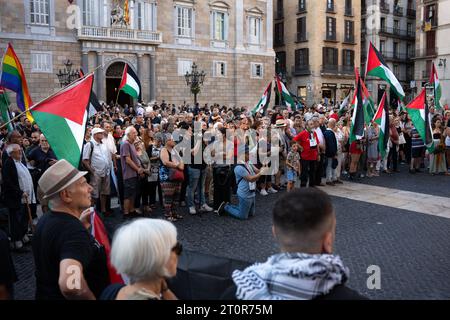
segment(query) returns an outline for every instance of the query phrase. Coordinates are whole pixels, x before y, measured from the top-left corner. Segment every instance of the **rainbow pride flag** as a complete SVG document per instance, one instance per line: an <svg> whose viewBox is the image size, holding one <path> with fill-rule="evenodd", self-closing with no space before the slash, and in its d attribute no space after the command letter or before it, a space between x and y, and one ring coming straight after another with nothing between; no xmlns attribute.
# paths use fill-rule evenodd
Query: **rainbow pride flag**
<svg viewBox="0 0 450 320"><path fill-rule="evenodd" d="M26 115L31 122L35 121L28 110L33 104L29 92L24 72L21 64L19 59L15 53L13 48L10 42L3 59L1 76L0 81L0 85L12 91L16 92L16 101L19 108L23 111L27 111Z"/></svg>

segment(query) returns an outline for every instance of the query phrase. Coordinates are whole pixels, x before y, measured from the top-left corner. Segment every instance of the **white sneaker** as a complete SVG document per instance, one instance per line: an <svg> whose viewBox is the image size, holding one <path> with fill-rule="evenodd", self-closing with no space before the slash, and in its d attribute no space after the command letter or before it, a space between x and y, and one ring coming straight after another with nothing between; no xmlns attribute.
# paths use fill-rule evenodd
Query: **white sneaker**
<svg viewBox="0 0 450 320"><path fill-rule="evenodd" d="M267 190L268 193L273 193L271 194L276 193L279 192L272 187Z"/></svg>
<svg viewBox="0 0 450 320"><path fill-rule="evenodd" d="M189 212L192 216L193 215L197 214L196 209L194 206L193 207L189 207Z"/></svg>
<svg viewBox="0 0 450 320"><path fill-rule="evenodd" d="M28 236L26 235L25 235L22 240L24 244L26 244L30 242L30 240Z"/></svg>
<svg viewBox="0 0 450 320"><path fill-rule="evenodd" d="M211 212L213 211L213 208L212 208L205 203L201 208L202 211Z"/></svg>
<svg viewBox="0 0 450 320"><path fill-rule="evenodd" d="M263 188L260 192L261 195L263 196L267 196L268 194L266 190L264 189Z"/></svg>
<svg viewBox="0 0 450 320"><path fill-rule="evenodd" d="M14 244L15 249L20 249L24 246L23 245L22 241L15 241Z"/></svg>

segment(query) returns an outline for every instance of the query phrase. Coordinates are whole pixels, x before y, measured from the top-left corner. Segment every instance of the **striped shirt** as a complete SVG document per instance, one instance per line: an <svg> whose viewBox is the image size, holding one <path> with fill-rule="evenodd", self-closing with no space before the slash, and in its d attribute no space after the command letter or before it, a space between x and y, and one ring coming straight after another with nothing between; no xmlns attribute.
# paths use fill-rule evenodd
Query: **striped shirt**
<svg viewBox="0 0 450 320"><path fill-rule="evenodd" d="M417 148L424 147L425 145L419 134L417 130L414 126L412 126L411 133L411 144L412 148Z"/></svg>

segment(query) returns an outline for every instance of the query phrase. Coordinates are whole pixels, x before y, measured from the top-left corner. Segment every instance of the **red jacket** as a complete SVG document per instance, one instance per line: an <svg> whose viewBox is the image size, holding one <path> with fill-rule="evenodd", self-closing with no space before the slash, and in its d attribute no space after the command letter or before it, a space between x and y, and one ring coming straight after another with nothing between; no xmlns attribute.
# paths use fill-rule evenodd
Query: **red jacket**
<svg viewBox="0 0 450 320"><path fill-rule="evenodd" d="M319 141L317 134L313 131L314 137L315 137L317 146L315 148L311 148L310 145L310 135L309 131L305 130L304 130L296 136L294 140L300 144L303 149L301 153L301 159L306 160L317 160L318 157Z"/></svg>

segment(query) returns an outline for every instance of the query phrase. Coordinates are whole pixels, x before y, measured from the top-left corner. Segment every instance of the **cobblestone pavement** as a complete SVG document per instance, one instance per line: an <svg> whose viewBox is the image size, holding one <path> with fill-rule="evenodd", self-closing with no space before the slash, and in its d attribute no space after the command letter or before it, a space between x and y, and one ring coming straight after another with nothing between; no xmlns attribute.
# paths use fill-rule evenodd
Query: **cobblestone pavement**
<svg viewBox="0 0 450 320"><path fill-rule="evenodd" d="M348 285L372 299L450 299L450 279L447 274L450 267L450 219L439 217L343 198L332 197L337 216L337 230L335 252L340 255L351 272ZM213 214L203 214L199 216L189 216L186 212L184 220L176 222L180 239L185 247L190 250L248 261L263 261L278 250L271 233L271 210L280 193L263 197L257 195L257 215L246 221L241 221L228 217L219 217ZM411 175L405 172L391 177L383 177L362 180L361 193L366 183L441 196L450 196L450 178L442 176L433 177L423 174ZM20 279L15 288L17 299L32 299L34 295L34 269L31 252L23 254L14 254L14 259ZM371 290L367 289L367 268L373 264L381 268L381 290ZM122 222L117 210L115 217L107 219L106 223L111 232ZM385 200L389 202L389 193Z"/></svg>

